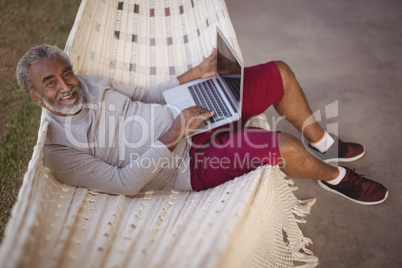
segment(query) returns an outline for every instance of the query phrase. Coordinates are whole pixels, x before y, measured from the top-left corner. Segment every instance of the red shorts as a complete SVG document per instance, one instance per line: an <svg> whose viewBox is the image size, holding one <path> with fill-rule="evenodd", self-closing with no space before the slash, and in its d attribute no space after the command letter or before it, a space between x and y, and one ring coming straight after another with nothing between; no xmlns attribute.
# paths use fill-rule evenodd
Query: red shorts
<svg viewBox="0 0 402 268"><path fill-rule="evenodd" d="M190 150L190 160L191 182L193 190L200 191L216 186L236 177L240 176L264 164L277 165L282 164L282 160L277 143L277 131L268 131L258 128L243 127L247 119L260 114L267 110L271 105L280 102L283 96L283 87L281 74L275 62L268 62L268 63L245 68L244 75L242 113L242 120L234 124L227 125L192 137L193 146Z"/></svg>

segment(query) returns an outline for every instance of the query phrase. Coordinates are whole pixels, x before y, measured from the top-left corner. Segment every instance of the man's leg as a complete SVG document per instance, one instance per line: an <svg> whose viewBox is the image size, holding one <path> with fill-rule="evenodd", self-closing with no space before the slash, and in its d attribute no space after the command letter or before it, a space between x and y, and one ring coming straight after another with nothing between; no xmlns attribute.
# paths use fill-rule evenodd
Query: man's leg
<svg viewBox="0 0 402 268"><path fill-rule="evenodd" d="M282 165L284 173L294 178L311 178L319 181L320 186L327 190L341 195L355 202L363 204L377 204L382 202L387 198L388 192L381 184L369 180L349 169L331 166L323 162L311 155L301 142L291 135L280 133L277 138L276 133L262 130L244 129L237 132L221 136L217 140L218 144L223 144L227 146L210 146L205 149L198 149L192 148L190 152L192 180L193 190L204 190L215 186L255 169L254 160L257 160L257 166L263 164ZM280 114L285 115L311 142L320 139L325 132L317 122L309 122L309 126L303 129L303 124L312 114L310 107L293 73L287 65L281 62L270 62L265 64L246 68L245 73L243 100L243 118L247 119L253 116L263 113L270 105L275 104ZM204 139L199 144L214 143L210 135L201 135ZM338 146L331 146L336 150L338 155ZM251 158L251 162L243 161ZM352 147L347 143L348 148Z"/></svg>
<svg viewBox="0 0 402 268"><path fill-rule="evenodd" d="M384 202L388 196L388 190L382 185L365 177L356 173L352 170L342 167L332 166L316 158L310 154L299 140L288 134L278 133L278 142L280 153L284 161L283 162L282 171L289 176L295 178L311 178L317 180L321 187L329 191L342 196L354 202L364 205L375 205Z"/></svg>
<svg viewBox="0 0 402 268"><path fill-rule="evenodd" d="M283 162L282 171L287 175L293 178L300 179L313 179L318 180L329 181L335 179L339 174L338 167L330 165L318 159L309 152L298 139L291 135L284 133L278 133L278 139L279 151L284 161Z"/></svg>
<svg viewBox="0 0 402 268"><path fill-rule="evenodd" d="M313 143L321 139L325 132L312 116L312 111L303 91L300 86L294 74L287 64L281 61L275 61L280 71L282 77L284 93L280 102L274 105L274 107L279 114L286 117L287 120L295 126L298 131L302 133L311 143ZM303 129L303 125L308 125L308 126ZM310 122L305 122L308 120L313 120Z"/></svg>
<svg viewBox="0 0 402 268"><path fill-rule="evenodd" d="M349 169L344 169L344 174L340 167L329 165L310 154L301 142L290 134L267 131L259 128L248 128L232 132L228 132L218 137L205 148L191 150L196 150L191 157L190 164L192 188L197 191L211 188L249 172L264 164L280 165L285 174L296 179L304 179L308 178L317 180L323 188L349 199L360 204L368 205L379 204L387 198L388 193L385 187L360 175Z"/></svg>
<svg viewBox="0 0 402 268"><path fill-rule="evenodd" d="M285 116L286 119L295 126L297 130L303 134L303 136L307 138L311 145L312 151L317 157L327 162L347 162L354 161L361 158L365 154L365 150L362 145L355 143L346 143L336 137L335 135L326 133L314 118L312 115L312 111L303 91L300 86L294 74L287 64L281 61L275 61L282 77L283 89L283 97L278 103L274 104L275 109L280 115Z"/></svg>
<svg viewBox="0 0 402 268"><path fill-rule="evenodd" d="M233 132L226 132L212 140L204 149L191 149L196 151L190 153L192 156L191 165L193 173L193 178L202 180L206 188L200 187L193 187L199 189L205 189L213 187L233 178L240 176L255 169L259 166L264 164L268 164L273 166L280 165L284 173L291 177L298 179L311 179L329 181L335 179L339 174L338 168L325 163L312 155L303 145L299 140L290 134L267 131L260 128L249 127Z"/></svg>

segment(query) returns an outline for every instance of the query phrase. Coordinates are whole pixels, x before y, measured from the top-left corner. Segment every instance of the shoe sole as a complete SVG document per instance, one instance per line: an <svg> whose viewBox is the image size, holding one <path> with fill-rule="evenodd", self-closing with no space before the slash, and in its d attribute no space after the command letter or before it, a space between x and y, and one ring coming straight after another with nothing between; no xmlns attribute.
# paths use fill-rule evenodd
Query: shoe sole
<svg viewBox="0 0 402 268"><path fill-rule="evenodd" d="M337 191L330 188L324 184L320 181L317 181L318 185L325 190L326 190L333 193L337 194L353 202L363 205L375 205L379 204L383 202L387 199L388 195L389 192L387 191L383 199L378 201L372 202L368 202L356 200L345 195Z"/></svg>
<svg viewBox="0 0 402 268"><path fill-rule="evenodd" d="M354 157L348 158L332 158L324 160L323 161L323 162L328 163L343 163L352 162L361 159L365 154L365 149L363 146L364 150L361 154Z"/></svg>

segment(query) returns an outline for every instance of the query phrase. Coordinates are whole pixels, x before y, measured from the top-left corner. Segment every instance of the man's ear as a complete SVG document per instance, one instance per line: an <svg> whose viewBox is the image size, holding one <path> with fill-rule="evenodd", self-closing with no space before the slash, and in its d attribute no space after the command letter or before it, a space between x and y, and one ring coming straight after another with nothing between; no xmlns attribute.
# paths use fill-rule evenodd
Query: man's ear
<svg viewBox="0 0 402 268"><path fill-rule="evenodd" d="M43 106L43 103L39 94L39 93L32 91L28 91L29 96L37 103L41 106Z"/></svg>

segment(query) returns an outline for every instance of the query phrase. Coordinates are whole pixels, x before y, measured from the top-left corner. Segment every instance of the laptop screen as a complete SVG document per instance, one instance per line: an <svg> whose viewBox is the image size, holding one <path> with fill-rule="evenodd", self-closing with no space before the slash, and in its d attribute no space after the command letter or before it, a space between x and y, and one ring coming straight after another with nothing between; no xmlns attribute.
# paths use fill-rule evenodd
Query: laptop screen
<svg viewBox="0 0 402 268"><path fill-rule="evenodd" d="M217 39L217 74L221 77L221 81L223 81L230 90L234 96L236 103L237 101L236 105L239 109L241 107L240 103L241 99L241 83L242 83L241 79L242 67L236 58L231 49L226 43L222 36L218 30Z"/></svg>

